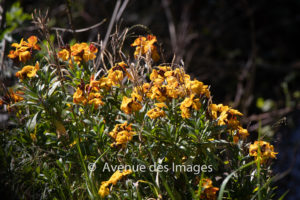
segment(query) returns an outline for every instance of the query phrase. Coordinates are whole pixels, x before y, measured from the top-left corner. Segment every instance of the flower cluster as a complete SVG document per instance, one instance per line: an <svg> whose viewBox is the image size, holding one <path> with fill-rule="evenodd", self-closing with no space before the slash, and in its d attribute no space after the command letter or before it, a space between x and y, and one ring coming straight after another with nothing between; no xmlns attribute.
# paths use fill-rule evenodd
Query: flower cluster
<svg viewBox="0 0 300 200"><path fill-rule="evenodd" d="M115 185L116 185L118 181L122 179L124 177L132 173L132 171L130 170L125 170L122 172L121 173L118 169L110 178L108 181L104 181L102 182L98 192L99 195L103 198L108 195L109 195L109 188L108 188L110 184Z"/></svg>
<svg viewBox="0 0 300 200"><path fill-rule="evenodd" d="M26 78L31 78L37 75L36 74L36 73L39 69L39 62L36 62L35 66L29 65L23 67L22 70L19 71L15 74L21 81Z"/></svg>
<svg viewBox="0 0 300 200"><path fill-rule="evenodd" d="M254 157L257 159L255 160L260 160L261 163L265 163L269 158L276 158L276 154L279 154L276 152L274 152L274 147L267 142L265 141L255 141L254 144L251 144L249 150L249 155Z"/></svg>
<svg viewBox="0 0 300 200"><path fill-rule="evenodd" d="M240 138L245 139L249 134L247 130L247 129L242 128L242 127L239 121L238 117L244 115L237 110L233 109L228 106L224 106L223 104L210 104L209 109L209 113L210 117L214 120L217 120L217 124L221 126L226 125L229 130L233 135L233 139L236 143Z"/></svg>
<svg viewBox="0 0 300 200"><path fill-rule="evenodd" d="M157 41L156 36L151 35L147 35L147 37L141 36L136 39L131 45L136 47L134 54L134 57L137 58L142 55L146 55L149 53L150 53L152 60L156 62L160 59L160 57L157 51L157 46L156 48L155 44Z"/></svg>
<svg viewBox="0 0 300 200"><path fill-rule="evenodd" d="M114 56L108 63L105 58L102 63L104 66L111 65L104 75L97 77L102 71L95 72L93 68L95 63L87 62L95 59L98 50L93 44L79 43L62 48L57 55L62 63L69 65L59 77L54 72L55 66L49 58L49 66L39 71L40 66L38 61L35 66L24 64L22 69L15 73L23 87L22 91L30 91L25 95L19 91L15 92L11 90L0 99L0 105L6 104L8 109L14 103L27 99L30 104L21 103L16 107L28 115L19 122L26 125L28 139L41 149L45 146L39 136L48 137L45 132L56 134L57 138L49 137L47 141L51 147L60 144L69 144L69 150L73 152L77 150L78 154L65 151L57 152L67 161L79 158L85 169L86 160L99 157L102 161L112 164L133 164L137 161L151 165L163 153L162 164L184 164L192 166L206 165L210 162L215 165L212 169L225 170L220 172L211 172L209 178L230 172L239 166L239 162L230 162L229 158L248 161L250 155L257 161L264 164L269 158L276 158L276 153L273 146L264 141L257 141L250 145L249 151L244 151L248 146L244 141L249 135L248 130L244 129L240 120L242 113L226 105L213 103L209 87L202 82L191 78L181 66L177 68L167 64L152 67L151 59L155 62L159 60L156 44L156 37L151 34L146 37L139 37L130 45L135 47L134 57L138 62L128 62L113 62L119 58ZM199 184L187 185L197 182L200 178L191 173L194 171L186 170L185 179L182 183L188 186L178 190L178 198L182 198L190 192L193 197L197 196L201 199L214 200L220 188L213 186L212 180L208 178L202 178ZM87 188L94 199L100 196L104 198L110 194L123 199L128 196L125 190L116 190L115 194L111 189L124 177L132 173L131 169L123 171L115 171L109 180L94 184L90 176L86 176ZM164 171L165 180L158 178L153 185L150 176L142 174L134 169L136 179L145 180L152 188L146 185L145 190L131 192L134 199L135 192L150 197L152 191L159 191L155 198L165 197L173 195L167 189L168 184L173 187L177 182L175 174ZM27 40L12 44L17 49L10 52L9 57L22 62L28 61L32 54L32 50L39 50L36 37L32 36ZM237 199L233 192L242 190L246 187L236 184L228 184L225 194L229 198ZM79 170L70 168L70 172L79 176L78 186L82 185L82 174ZM223 140L229 141L230 145L225 148ZM224 162L219 158L225 155L228 161ZM254 173L249 164L247 169L250 174ZM102 173L98 176L94 174L95 179L102 178ZM165 187L158 188L160 180ZM68 142L69 138L60 136L70 136L73 140ZM98 157L101 152L108 155ZM138 189L129 186L127 190ZM262 168L261 173L268 175ZM38 80L32 78L38 75ZM23 123L27 119L32 121ZM139 139L135 138L139 132ZM84 151L80 149L87 146Z"/></svg>
<svg viewBox="0 0 300 200"><path fill-rule="evenodd" d="M23 38L21 39L20 43L13 43L11 46L15 48L15 50L11 50L9 53L8 57L11 59L25 63L26 62L31 58L32 52L34 50L39 50L41 49L39 45L37 43L38 40L36 36L31 36L26 40L28 41L24 41Z"/></svg>
<svg viewBox="0 0 300 200"><path fill-rule="evenodd" d="M165 117L166 114L164 110L163 109L163 108L167 108L166 104L164 103L156 103L153 105L157 106L155 108L151 109L147 112L147 114L151 119L155 119L161 117Z"/></svg>
<svg viewBox="0 0 300 200"><path fill-rule="evenodd" d="M20 91L16 91L15 93L12 89L9 89L9 92L1 98L0 99L0 107L1 105L5 105L7 106L7 110L9 111L11 110L10 105L14 103L19 102L25 99L20 95L23 95L24 93Z"/></svg>
<svg viewBox="0 0 300 200"><path fill-rule="evenodd" d="M85 105L88 104L95 105L93 106L97 109L99 106L104 104L104 102L102 100L102 96L100 92L100 88L101 82L94 79L94 76L91 76L89 84L85 84L82 80L80 86L79 84L76 91L73 95L73 103L77 104L81 104Z"/></svg>
<svg viewBox="0 0 300 200"><path fill-rule="evenodd" d="M219 189L218 187L213 187L212 182L212 180L208 178L202 178L200 182L201 184L201 190L200 199L211 200L215 200L216 198L216 194Z"/></svg>
<svg viewBox="0 0 300 200"><path fill-rule="evenodd" d="M70 64L72 64L72 60L73 61L78 64L83 61L88 62L89 60L93 60L97 57L96 56L95 54L99 51L98 50L93 44L88 45L87 43L77 43L71 46L68 46L64 48L60 51L58 53L58 57L62 59L64 61L69 61Z"/></svg>
<svg viewBox="0 0 300 200"><path fill-rule="evenodd" d="M131 80L131 74L129 72L127 64L124 62L120 62L114 65L108 72L107 76L102 78L103 82L107 81L110 85L116 86L120 85L125 77L126 77Z"/></svg>
<svg viewBox="0 0 300 200"><path fill-rule="evenodd" d="M127 122L122 123L124 124L117 124L115 127L109 134L115 141L115 142L111 144L112 148L114 146L120 146L125 147L125 146L128 142L132 140L133 135L137 134L133 131L132 130L132 126L130 123L128 126Z"/></svg>

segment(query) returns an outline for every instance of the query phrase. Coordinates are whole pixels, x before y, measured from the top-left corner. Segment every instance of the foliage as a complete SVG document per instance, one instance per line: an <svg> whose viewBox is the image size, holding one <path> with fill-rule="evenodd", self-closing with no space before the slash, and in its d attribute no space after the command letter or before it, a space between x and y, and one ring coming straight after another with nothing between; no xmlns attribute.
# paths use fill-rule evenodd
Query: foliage
<svg viewBox="0 0 300 200"><path fill-rule="evenodd" d="M1 157L5 171L5 184L10 186L21 199L150 199L217 199L252 199L272 199L274 194L272 186L271 159L276 157L273 146L264 141L253 144L249 155L248 131L242 127L240 120L242 113L228 106L213 103L209 87L198 80L193 80L184 71L184 67L173 63L160 63L160 59L164 55L159 55L156 36L150 35L137 37L132 43L132 54L124 54L124 41L131 40L129 29L114 34L110 37L109 48L104 49L101 43L76 43L70 46L52 43L46 21L43 17L35 17L35 22L43 34L46 44L37 43L37 38L33 36L12 45L12 49L9 55L18 69L16 76L20 79L14 91L6 91L2 98L1 102L13 116L15 128L1 132ZM40 51L41 47L48 52ZM114 167L123 168L119 171Z"/></svg>

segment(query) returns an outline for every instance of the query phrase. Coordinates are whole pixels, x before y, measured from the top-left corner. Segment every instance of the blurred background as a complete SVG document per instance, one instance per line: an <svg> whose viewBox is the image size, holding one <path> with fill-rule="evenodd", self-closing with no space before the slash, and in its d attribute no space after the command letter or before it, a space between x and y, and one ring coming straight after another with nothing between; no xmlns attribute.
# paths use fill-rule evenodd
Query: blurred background
<svg viewBox="0 0 300 200"><path fill-rule="evenodd" d="M164 55L163 62L169 63L173 61L184 65L186 71L193 77L210 85L214 102L228 104L244 113L243 122L250 132L252 141L256 139L259 126L263 137L267 140L271 140L279 154L274 166L274 174L279 173L274 185L278 191L278 197L289 190L286 199L292 200L300 199L300 173L300 156L299 152L300 140L300 55L299 51L300 19L300 1L294 0L253 1L247 0L208 0L204 1L194 0L103 0L45 0L41 1L29 0L0 0L0 43L1 52L0 56L1 84L11 87L15 82L14 74L16 70L6 56L9 50L11 42L18 42L22 37L26 38L33 34L40 36L36 28L31 21L31 15L35 8L44 12L49 11L49 23L51 27L65 28L72 31L61 31L62 40L67 43L74 39L80 42L89 42L104 38L115 9L119 9L116 24L119 30L139 24L146 26L157 37L160 51ZM9 126L7 113L0 107L0 130ZM143 35L148 33L144 29L136 27L134 31L135 35ZM127 46L135 39L129 38ZM98 25L103 19L107 19L105 23ZM73 30L85 29L77 32L73 34ZM53 31L53 38L57 34Z"/></svg>

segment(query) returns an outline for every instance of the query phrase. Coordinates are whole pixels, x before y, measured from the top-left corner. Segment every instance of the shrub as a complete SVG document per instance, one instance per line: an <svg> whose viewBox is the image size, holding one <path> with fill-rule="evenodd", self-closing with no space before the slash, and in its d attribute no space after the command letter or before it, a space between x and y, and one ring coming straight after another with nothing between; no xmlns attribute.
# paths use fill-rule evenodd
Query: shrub
<svg viewBox="0 0 300 200"><path fill-rule="evenodd" d="M1 133L3 161L6 172L5 184L9 184L19 198L32 199L99 199L103 198L118 199L209 199L251 199L269 199L273 196L271 165L271 159L276 157L273 146L259 138L251 145L247 142L248 132L240 122L242 113L226 105L213 103L209 87L199 80L193 79L184 71L184 66L172 63L161 63L157 45L157 39L154 35L138 36L132 41L127 30L111 36L109 48L104 49L100 43L93 42L89 43L84 42L61 46L51 42L47 24L40 18L35 18L37 25L41 28L44 44L35 35L11 45L12 49L8 56L17 68L16 76L19 80L15 88L5 92L1 102L11 114L14 124L14 128ZM131 42L130 50L123 46L125 40ZM125 48L127 52L134 51L133 55L122 53Z"/></svg>

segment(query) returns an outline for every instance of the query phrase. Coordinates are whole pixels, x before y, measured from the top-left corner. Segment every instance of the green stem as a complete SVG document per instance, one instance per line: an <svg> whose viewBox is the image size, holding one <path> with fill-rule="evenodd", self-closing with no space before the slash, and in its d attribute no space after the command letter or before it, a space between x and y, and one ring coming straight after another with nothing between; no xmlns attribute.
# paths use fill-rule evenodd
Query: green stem
<svg viewBox="0 0 300 200"><path fill-rule="evenodd" d="M255 163L257 162L255 161L251 161L253 162L247 163L247 164L242 166L236 170L226 177L224 181L222 183L218 197L218 200L222 200L224 192L226 185L232 176L239 171L250 166Z"/></svg>

